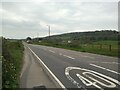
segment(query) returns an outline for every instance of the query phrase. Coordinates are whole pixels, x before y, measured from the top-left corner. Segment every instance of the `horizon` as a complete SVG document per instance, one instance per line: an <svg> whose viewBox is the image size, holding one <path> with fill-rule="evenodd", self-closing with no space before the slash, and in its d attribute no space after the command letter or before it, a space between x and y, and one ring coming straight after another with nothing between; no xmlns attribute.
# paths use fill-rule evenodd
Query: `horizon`
<svg viewBox="0 0 120 90"><path fill-rule="evenodd" d="M75 32L70 32L58 34L50 35L50 37L59 35L67 34L74 33L78 33L91 32L104 31L113 31L120 32L118 30L114 30L109 29L105 30L100 30L88 31ZM38 36L34 37L27 36L26 38L9 38L2 36L0 36L1 37L8 39L14 39L18 40L25 39L28 37L33 38L31 39L40 38L44 38L49 37L48 35L43 37Z"/></svg>

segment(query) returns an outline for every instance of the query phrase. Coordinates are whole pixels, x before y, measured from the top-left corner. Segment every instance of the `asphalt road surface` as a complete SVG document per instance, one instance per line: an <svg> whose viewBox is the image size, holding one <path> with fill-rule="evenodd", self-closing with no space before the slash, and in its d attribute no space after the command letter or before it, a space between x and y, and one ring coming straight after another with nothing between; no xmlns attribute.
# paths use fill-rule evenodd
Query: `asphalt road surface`
<svg viewBox="0 0 120 90"><path fill-rule="evenodd" d="M108 89L106 90L113 89L118 89L120 86L120 82L119 77L120 75L119 68L120 63L118 62L118 58L111 57L107 56L94 54L88 53L79 52L75 51L68 50L57 48L50 47L37 45L27 44L26 45L34 54L40 60L45 64L52 73L53 77L57 78L57 80L56 80L61 86L61 88L68 88L66 89L73 88L80 88L80 90L86 90L95 88L96 89L101 90Z"/></svg>

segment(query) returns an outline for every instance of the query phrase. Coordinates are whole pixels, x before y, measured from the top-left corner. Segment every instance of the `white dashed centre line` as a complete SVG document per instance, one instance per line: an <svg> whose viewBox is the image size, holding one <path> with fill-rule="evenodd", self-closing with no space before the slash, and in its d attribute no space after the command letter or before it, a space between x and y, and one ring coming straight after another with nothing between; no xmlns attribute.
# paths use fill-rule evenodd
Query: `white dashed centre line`
<svg viewBox="0 0 120 90"><path fill-rule="evenodd" d="M120 64L120 63L116 62L103 62L101 63L113 64Z"/></svg>
<svg viewBox="0 0 120 90"><path fill-rule="evenodd" d="M116 62L106 62L94 61L90 61L88 62L95 63L99 63L110 64L120 64L120 63Z"/></svg>
<svg viewBox="0 0 120 90"><path fill-rule="evenodd" d="M45 48L44 50L46 50Z"/></svg>
<svg viewBox="0 0 120 90"><path fill-rule="evenodd" d="M59 53L59 55L62 55L62 53Z"/></svg>
<svg viewBox="0 0 120 90"><path fill-rule="evenodd" d="M70 57L72 56L62 55L64 56L71 59L76 59L72 57Z"/></svg>
<svg viewBox="0 0 120 90"><path fill-rule="evenodd" d="M89 64L92 66L105 70L116 74L120 75L120 73L117 72L103 67L93 64Z"/></svg>
<svg viewBox="0 0 120 90"><path fill-rule="evenodd" d="M94 59L94 57L83 55L82 57Z"/></svg>
<svg viewBox="0 0 120 90"><path fill-rule="evenodd" d="M55 53L55 51L49 50L50 52Z"/></svg>

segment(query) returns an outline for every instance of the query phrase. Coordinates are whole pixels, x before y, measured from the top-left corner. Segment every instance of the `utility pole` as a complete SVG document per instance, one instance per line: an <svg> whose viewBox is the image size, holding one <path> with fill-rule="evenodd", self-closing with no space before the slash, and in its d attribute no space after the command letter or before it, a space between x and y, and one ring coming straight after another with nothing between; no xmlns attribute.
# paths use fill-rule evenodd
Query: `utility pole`
<svg viewBox="0 0 120 90"><path fill-rule="evenodd" d="M48 26L48 30L49 38L50 40L50 25L46 25Z"/></svg>
<svg viewBox="0 0 120 90"><path fill-rule="evenodd" d="M37 33L37 40L39 40L39 33Z"/></svg>

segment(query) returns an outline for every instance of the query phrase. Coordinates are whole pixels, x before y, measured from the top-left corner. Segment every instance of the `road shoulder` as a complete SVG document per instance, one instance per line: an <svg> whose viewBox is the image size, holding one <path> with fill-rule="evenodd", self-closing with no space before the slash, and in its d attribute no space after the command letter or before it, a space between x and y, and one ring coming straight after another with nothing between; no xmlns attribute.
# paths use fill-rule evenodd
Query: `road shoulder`
<svg viewBox="0 0 120 90"><path fill-rule="evenodd" d="M25 48L24 63L20 77L20 88L34 88L32 87L44 85L47 87L45 88L56 88L56 87L52 82L51 80L47 75L43 69L41 65L32 54L27 48Z"/></svg>

